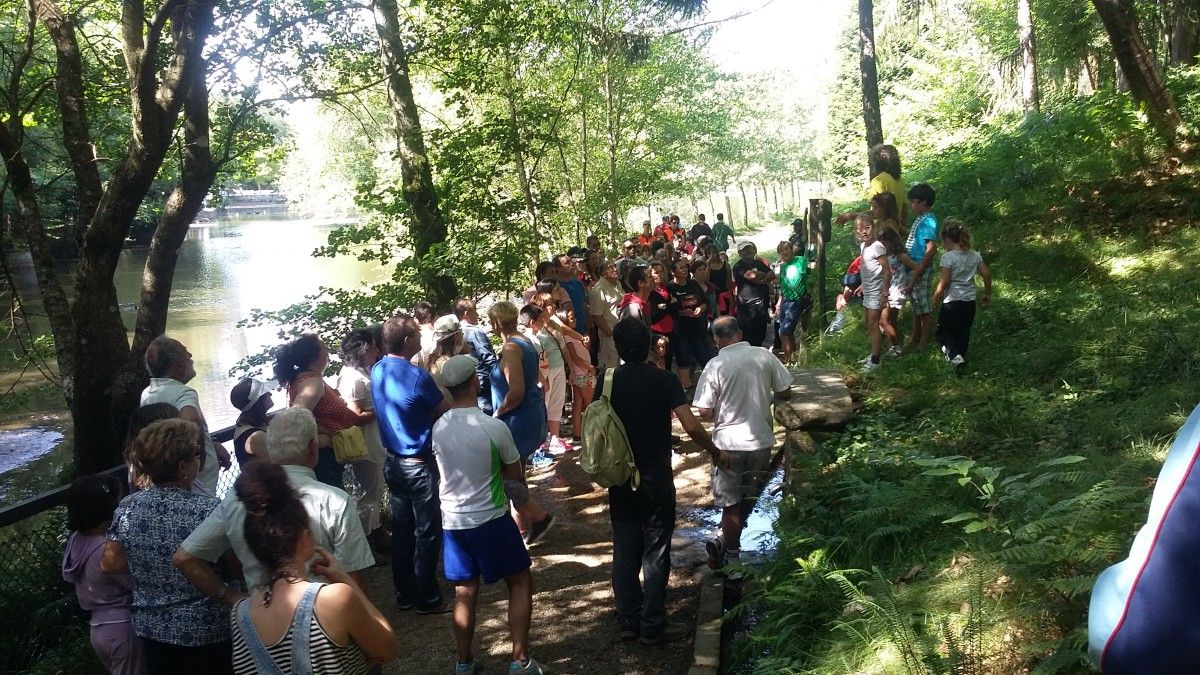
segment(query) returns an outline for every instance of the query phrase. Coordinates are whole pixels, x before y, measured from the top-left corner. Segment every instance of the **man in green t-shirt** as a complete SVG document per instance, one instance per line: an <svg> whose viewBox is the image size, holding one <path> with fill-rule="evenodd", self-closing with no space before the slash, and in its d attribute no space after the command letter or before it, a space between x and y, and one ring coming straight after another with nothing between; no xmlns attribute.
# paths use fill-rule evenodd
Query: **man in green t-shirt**
<svg viewBox="0 0 1200 675"><path fill-rule="evenodd" d="M725 252L730 248L731 242L736 245L736 239L734 230L724 221L723 214L717 213L717 220L712 227L712 234L716 249L721 252Z"/></svg>
<svg viewBox="0 0 1200 675"><path fill-rule="evenodd" d="M785 363L791 362L795 351L795 343L794 332L802 317L811 305L811 299L806 290L807 261L803 255L797 255L792 244L786 240L778 244L779 264L778 276L780 287L780 296L777 317L781 350L780 359Z"/></svg>

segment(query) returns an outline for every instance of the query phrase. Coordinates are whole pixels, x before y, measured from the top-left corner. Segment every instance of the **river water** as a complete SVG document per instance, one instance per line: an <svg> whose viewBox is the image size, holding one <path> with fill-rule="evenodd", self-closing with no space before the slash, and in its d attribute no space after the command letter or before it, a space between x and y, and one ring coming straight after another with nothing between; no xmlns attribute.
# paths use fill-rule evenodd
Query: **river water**
<svg viewBox="0 0 1200 675"><path fill-rule="evenodd" d="M189 385L197 390L201 406L212 430L231 424L238 414L229 402L228 391L237 382L227 374L242 358L279 342L277 327L240 328L236 325L254 309L278 309L302 300L305 295L317 292L320 287L355 287L384 280L389 273L376 262L364 263L351 257L313 258L310 252L326 243L328 233L340 224L330 221L244 217L236 220L194 224L180 250L168 316L167 333L183 342L193 354L197 376ZM31 412L20 430L0 431L0 506L45 490L54 481L69 458L61 419ZM127 328L134 326L146 249L124 250L114 279ZM37 291L27 256L12 260L17 283L26 302ZM283 402L283 396L276 396L277 405ZM68 266L59 273L70 275Z"/></svg>

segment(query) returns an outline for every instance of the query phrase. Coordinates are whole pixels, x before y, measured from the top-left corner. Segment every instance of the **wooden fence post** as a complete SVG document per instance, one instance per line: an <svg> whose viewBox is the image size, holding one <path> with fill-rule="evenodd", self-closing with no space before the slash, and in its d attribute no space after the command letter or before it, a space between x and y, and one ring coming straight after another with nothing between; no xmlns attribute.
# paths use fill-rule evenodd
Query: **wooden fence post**
<svg viewBox="0 0 1200 675"><path fill-rule="evenodd" d="M818 290L817 303L819 328L823 332L827 325L826 268L826 244L831 235L832 213L832 203L825 199L815 198L809 200L808 222L810 241L816 241L816 271L818 279Z"/></svg>

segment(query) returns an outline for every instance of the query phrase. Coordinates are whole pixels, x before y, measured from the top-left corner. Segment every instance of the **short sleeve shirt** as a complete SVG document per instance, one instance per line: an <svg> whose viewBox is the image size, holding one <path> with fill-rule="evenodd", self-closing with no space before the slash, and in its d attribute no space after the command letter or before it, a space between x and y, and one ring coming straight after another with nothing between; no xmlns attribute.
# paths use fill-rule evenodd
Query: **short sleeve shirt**
<svg viewBox="0 0 1200 675"><path fill-rule="evenodd" d="M218 504L216 498L172 487L152 487L125 497L118 505L108 532L108 538L120 544L128 561L133 584L132 623L137 636L171 644L185 646L209 645L229 639L228 609L204 596L171 563L172 556L186 537L212 513Z"/></svg>
<svg viewBox="0 0 1200 675"><path fill-rule="evenodd" d="M963 301L972 301L976 299L976 289L974 278L982 261L981 255L975 250L960 251L956 250L950 250L943 254L940 261L940 268L950 270L950 283L944 298L946 302Z"/></svg>
<svg viewBox="0 0 1200 675"><path fill-rule="evenodd" d="M764 276L772 270L759 259L739 260L733 267L733 276L737 284L737 292L739 301L746 303L757 303L765 306L769 299L769 285L765 283L753 282L742 279L745 272L756 271Z"/></svg>
<svg viewBox="0 0 1200 675"><path fill-rule="evenodd" d="M708 303L707 296L703 287L695 279L688 279L685 283L679 284L672 282L667 285L668 290L678 303L680 314L678 318L680 330L690 333L706 331L707 326L707 318L705 314L698 317L686 315L692 310Z"/></svg>
<svg viewBox="0 0 1200 675"><path fill-rule="evenodd" d="M611 397L613 410L624 425L634 457L643 479L659 483L672 481L671 458L671 414L674 409L688 402L677 375L645 363L623 365L615 369ZM606 371L601 371L592 400L599 399L602 394Z"/></svg>
<svg viewBox="0 0 1200 675"><path fill-rule="evenodd" d="M905 247L910 257L914 262L919 264L924 257L926 248L926 243L931 240L936 242L938 234L938 222L933 213L927 213L920 216L915 220L906 240Z"/></svg>
<svg viewBox="0 0 1200 675"><path fill-rule="evenodd" d="M570 299L575 312L575 330L583 335L588 331L587 300L587 290L582 283L577 279L569 279L559 283L566 292Z"/></svg>
<svg viewBox="0 0 1200 675"><path fill-rule="evenodd" d="M204 420L196 390L172 378L152 378L149 385L141 393L140 402L141 406L157 403L167 403L179 410L189 406L195 409L200 418ZM216 495L220 469L214 445L206 427L204 436L205 444L205 461L195 482L195 489L210 496Z"/></svg>
<svg viewBox="0 0 1200 675"><path fill-rule="evenodd" d="M864 295L869 296L877 295L882 292L883 272L883 265L879 261L879 257L886 257L886 250L882 242L875 241L864 248L861 257L860 271L862 288Z"/></svg>
<svg viewBox="0 0 1200 675"><path fill-rule="evenodd" d="M730 451L749 451L772 447L775 442L771 408L775 393L784 391L791 386L792 376L782 364L769 350L742 341L720 349L717 356L706 365L696 385L695 407L714 409L713 443L720 449Z"/></svg>
<svg viewBox="0 0 1200 675"><path fill-rule="evenodd" d="M338 377L337 388L345 402L355 404L362 411L374 412L374 407L371 389L371 382L368 374L348 365L344 365ZM383 461L385 454L377 421L371 421L361 427L368 449L368 457L378 461Z"/></svg>
<svg viewBox="0 0 1200 675"><path fill-rule="evenodd" d="M502 466L519 461L520 457L511 433L505 424L472 407L452 409L443 415L433 427L432 444L441 478L439 486L443 528L450 530L468 530L508 515L508 498L504 492Z"/></svg>
<svg viewBox="0 0 1200 675"><path fill-rule="evenodd" d="M896 200L896 205L902 222L907 222L908 202L905 187L903 182L895 178L889 173L885 171L878 174L871 180L868 192L868 200L878 194L891 193Z"/></svg>
<svg viewBox="0 0 1200 675"><path fill-rule="evenodd" d="M729 225L722 221L719 221L713 225L713 232L714 244L718 251L727 251L729 247L729 237L737 235Z"/></svg>
<svg viewBox="0 0 1200 675"><path fill-rule="evenodd" d="M402 456L413 456L430 453L430 436L434 413L445 399L431 374L402 358L389 355L383 357L371 370L372 394L382 439L389 452Z"/></svg>
<svg viewBox="0 0 1200 675"><path fill-rule="evenodd" d="M783 298L790 301L797 301L801 299L806 289L805 285L807 269L806 259L802 256L797 256L787 263L781 264L779 276L780 280L780 291Z"/></svg>
<svg viewBox="0 0 1200 675"><path fill-rule="evenodd" d="M375 562L358 516L356 502L344 491L317 481L311 468L293 465L283 465L289 482L296 490L309 518L309 527L317 544L330 551L346 571L352 572L372 567ZM260 587L268 581L268 571L254 555L246 541L244 531L246 511L242 501L233 492L182 542L181 547L192 556L214 562L226 551L232 549L242 564L244 576L251 588Z"/></svg>

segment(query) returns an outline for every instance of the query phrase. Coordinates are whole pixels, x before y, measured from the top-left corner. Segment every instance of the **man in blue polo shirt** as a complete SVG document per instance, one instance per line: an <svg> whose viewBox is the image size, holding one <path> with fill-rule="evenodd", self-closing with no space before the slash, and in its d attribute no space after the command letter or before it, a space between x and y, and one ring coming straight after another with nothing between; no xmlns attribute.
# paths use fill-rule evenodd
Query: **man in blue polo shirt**
<svg viewBox="0 0 1200 675"><path fill-rule="evenodd" d="M442 530L438 487L439 477L431 446L432 424L451 407L428 372L412 364L410 360L421 348L420 327L411 316L400 314L388 320L383 326L383 344L386 354L372 369L372 394L382 439L388 453L384 473L391 495L392 527L391 561L396 601L401 610L415 608L419 614L448 613L450 606L443 597L435 577L441 545Z"/></svg>

